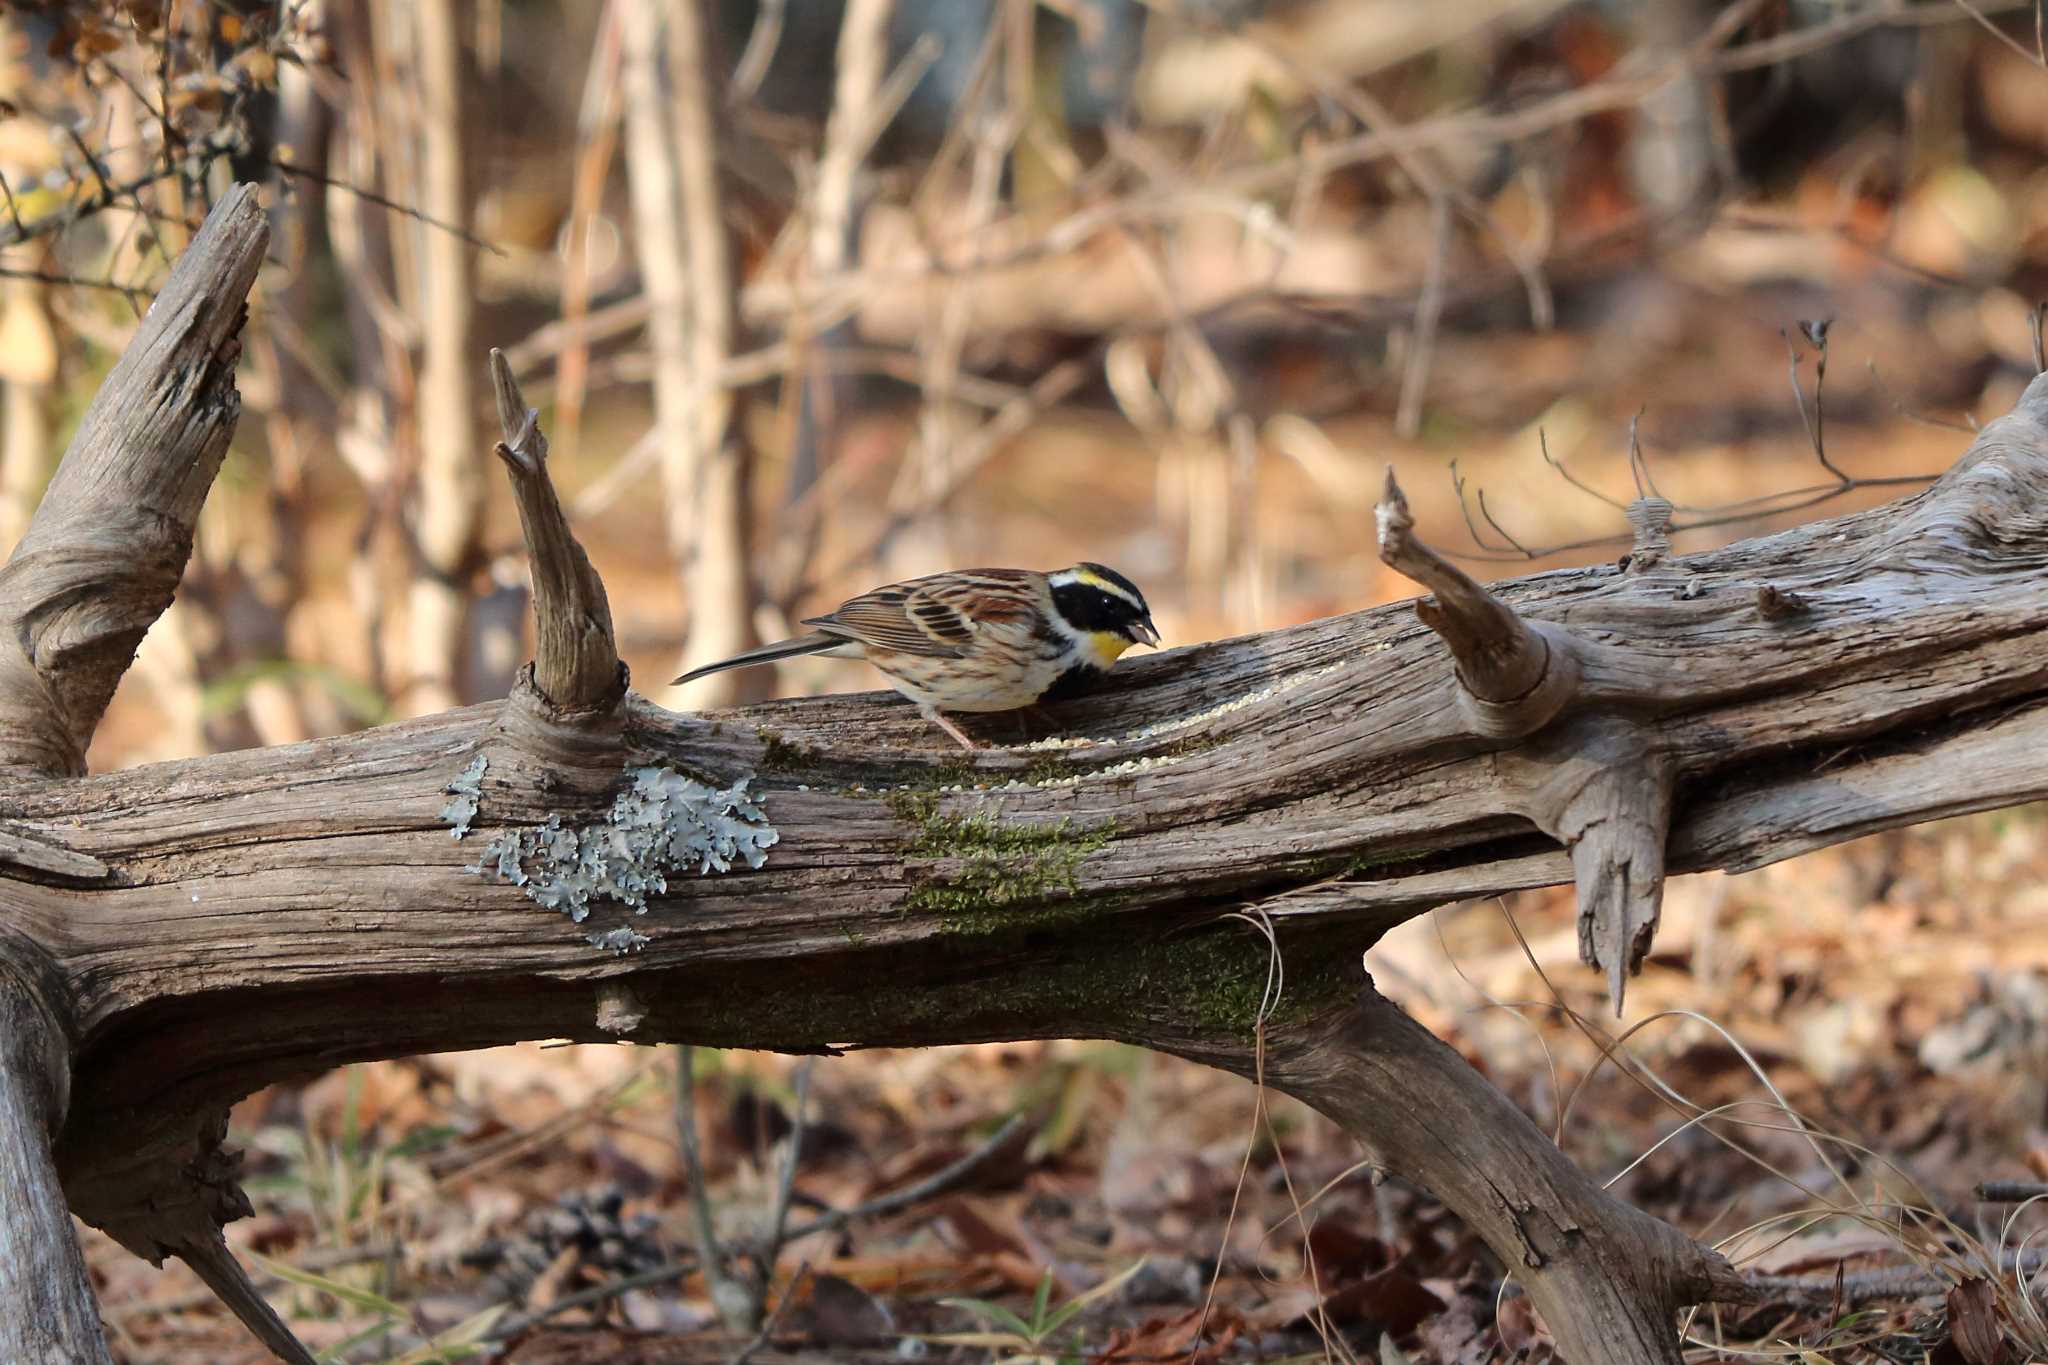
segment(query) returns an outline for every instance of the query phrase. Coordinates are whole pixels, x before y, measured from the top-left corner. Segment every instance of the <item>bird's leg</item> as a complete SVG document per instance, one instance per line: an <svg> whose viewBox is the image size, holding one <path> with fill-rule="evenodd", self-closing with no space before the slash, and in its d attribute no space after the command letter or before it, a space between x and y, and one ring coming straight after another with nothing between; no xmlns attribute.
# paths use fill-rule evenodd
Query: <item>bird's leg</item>
<svg viewBox="0 0 2048 1365"><path fill-rule="evenodd" d="M1036 703L1013 710L1012 715L1016 721L1017 743L1021 746L1029 740L1033 728L1044 723L1046 719L1044 713Z"/></svg>
<svg viewBox="0 0 2048 1365"><path fill-rule="evenodd" d="M954 738L965 748L972 751L979 747L968 735L934 706L920 705L919 710L928 719Z"/></svg>

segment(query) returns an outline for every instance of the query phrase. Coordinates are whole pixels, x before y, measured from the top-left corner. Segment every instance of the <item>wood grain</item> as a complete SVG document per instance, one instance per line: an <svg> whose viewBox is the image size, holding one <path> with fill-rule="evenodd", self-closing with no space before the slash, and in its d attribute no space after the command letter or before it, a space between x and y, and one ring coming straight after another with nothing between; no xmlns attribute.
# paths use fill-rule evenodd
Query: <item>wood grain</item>
<svg viewBox="0 0 2048 1365"><path fill-rule="evenodd" d="M71 776L83 772L85 747L145 631L169 603L191 549L194 525L241 411L233 377L246 298L268 241L268 228L252 187L238 187L217 204L87 410L23 538L0 573L0 617L9 625L0 648L0 764Z"/></svg>

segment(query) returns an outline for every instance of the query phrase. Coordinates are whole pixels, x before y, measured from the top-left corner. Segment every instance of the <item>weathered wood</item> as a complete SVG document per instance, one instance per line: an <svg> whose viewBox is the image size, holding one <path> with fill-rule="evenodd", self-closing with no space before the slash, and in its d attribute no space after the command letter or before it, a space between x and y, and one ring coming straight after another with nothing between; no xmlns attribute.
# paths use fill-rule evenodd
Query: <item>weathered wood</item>
<svg viewBox="0 0 2048 1365"><path fill-rule="evenodd" d="M548 442L538 423L538 412L526 406L510 366L500 349L490 350L491 381L503 437L494 449L510 476L531 561L536 628L535 685L554 706L571 711L613 707L624 696L627 673L618 657L606 590L569 525L547 470Z"/></svg>
<svg viewBox="0 0 2048 1365"><path fill-rule="evenodd" d="M1660 919L1665 876L1666 844L1675 784L1674 766L1650 727L1615 715L1595 715L1534 738L1525 747L1500 754L1503 771L1514 772L1513 789L1525 794L1518 810L1568 849L1578 896L1581 959L1608 973L1610 999L1618 1017L1622 1010L1627 977L1640 969Z"/></svg>
<svg viewBox="0 0 2048 1365"><path fill-rule="evenodd" d="M1435 596L1415 602L1415 615L1440 636L1458 663L1457 681L1481 733L1500 738L1515 738L1532 733L1553 718L1572 698L1578 679L1576 652L1569 639L1529 623L1465 573L1418 539L1408 504L1389 465L1375 520L1381 560L1432 591Z"/></svg>
<svg viewBox="0 0 2048 1365"><path fill-rule="evenodd" d="M0 573L0 766L71 775L83 772L85 747L146 629L170 602L191 550L194 524L240 414L234 376L246 298L268 241L267 224L252 187L237 187L215 207L90 405L23 538Z"/></svg>
<svg viewBox="0 0 2048 1365"><path fill-rule="evenodd" d="M70 1041L49 1001L63 986L31 946L12 942L0 964L0 1192L0 1336L0 1360L23 1365L111 1365L91 1284L56 1174L51 1141L63 1120L69 1089Z"/></svg>
<svg viewBox="0 0 2048 1365"><path fill-rule="evenodd" d="M234 431L241 403L233 382L246 296L263 257L269 230L252 188L239 186L217 203L93 401L27 530L0 575L0 765L12 768L17 786L83 771L86 747L144 632L169 603L190 552L196 519ZM38 942L21 935L4 910L15 901L11 884L0 898L0 1171L9 1192L0 1246L0 1360L105 1360L107 1352L52 1160L50 1137L64 1119L77 1040L72 985ZM312 1360L252 1287L220 1237L220 1224L248 1211L221 1145L223 1112L180 1120L199 1125L185 1144L188 1163L159 1181L158 1201L134 1215L148 1226L147 1255L184 1255L251 1329L284 1359L306 1365ZM113 875L105 863L67 847L64 835L0 826L0 865L53 884L95 883Z"/></svg>

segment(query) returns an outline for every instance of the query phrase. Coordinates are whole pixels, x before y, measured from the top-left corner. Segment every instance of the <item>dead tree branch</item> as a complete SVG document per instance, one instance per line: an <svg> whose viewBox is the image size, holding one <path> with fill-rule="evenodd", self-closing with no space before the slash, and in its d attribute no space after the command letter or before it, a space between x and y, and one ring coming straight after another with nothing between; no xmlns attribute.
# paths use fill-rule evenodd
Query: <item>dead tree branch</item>
<svg viewBox="0 0 2048 1365"><path fill-rule="evenodd" d="M0 609L12 647L0 655L0 764L54 779L80 775L90 738L142 635L168 604L189 557L196 520L240 415L234 376L247 295L268 242L267 225L252 189L238 188L216 206L87 412L23 539L0 574ZM75 991L40 965L45 951L11 921L0 941L7 1049L0 1066L0 1142L25 1194L7 1231L19 1233L43 1221L51 1201L47 1143L63 1120L76 1044ZM105 1225L127 1248L154 1262L176 1253L284 1360L312 1363L226 1251L219 1226L250 1211L235 1182L237 1164L220 1150L225 1111L177 1136L178 1157L146 1199ZM39 1253L15 1262L35 1281L0 1314L0 1339L28 1360L105 1359L95 1313L80 1323L74 1310L91 1292L74 1241L61 1221L37 1239ZM12 869L66 883L104 880L103 863L65 855L68 841L23 829L15 835L33 854L9 859Z"/></svg>
<svg viewBox="0 0 2048 1365"><path fill-rule="evenodd" d="M1566 1358L1574 1361L1679 1362L1671 1305L1744 1298L1748 1290L1723 1258L1592 1184L1528 1118L1443 1042L1367 985L1354 1002L1268 1034L1263 1080L1333 1118L1359 1141L1373 1161L1430 1189L1479 1233L1531 1296ZM1161 1040L1153 1045L1249 1076L1256 1068L1251 1049Z"/></svg>

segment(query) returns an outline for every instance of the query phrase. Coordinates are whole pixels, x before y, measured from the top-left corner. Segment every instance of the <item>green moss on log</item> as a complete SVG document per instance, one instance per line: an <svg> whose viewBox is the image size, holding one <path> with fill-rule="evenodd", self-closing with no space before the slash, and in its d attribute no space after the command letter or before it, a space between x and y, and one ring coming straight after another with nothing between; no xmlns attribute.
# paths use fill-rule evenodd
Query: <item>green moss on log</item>
<svg viewBox="0 0 2048 1365"><path fill-rule="evenodd" d="M979 809L964 815L942 811L934 795L900 792L890 795L890 806L914 831L908 857L953 863L947 874L912 889L901 903L906 912L936 914L947 931L981 935L1016 928L1019 908L1036 907L1031 923L1083 921L1103 907L1076 899L1078 866L1087 856L1106 846L1115 832L1108 824L1078 830L1068 818L1050 822L1003 821L996 809ZM1067 903L1065 913L1044 914L1049 903Z"/></svg>

